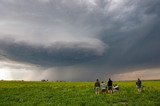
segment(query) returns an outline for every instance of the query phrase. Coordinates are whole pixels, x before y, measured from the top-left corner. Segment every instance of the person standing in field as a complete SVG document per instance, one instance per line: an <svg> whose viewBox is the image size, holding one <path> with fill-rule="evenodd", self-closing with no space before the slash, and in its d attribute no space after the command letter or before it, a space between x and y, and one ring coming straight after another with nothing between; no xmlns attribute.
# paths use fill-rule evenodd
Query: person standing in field
<svg viewBox="0 0 160 106"><path fill-rule="evenodd" d="M136 83L136 86L138 90L138 92L141 92L142 90L141 86L142 87L141 79L140 81L139 77Z"/></svg>
<svg viewBox="0 0 160 106"><path fill-rule="evenodd" d="M99 94L100 84L99 80L97 79L95 83L95 93L98 94Z"/></svg>
<svg viewBox="0 0 160 106"><path fill-rule="evenodd" d="M112 85L113 83L111 79L109 77L108 84L108 93L111 94L112 94Z"/></svg>
<svg viewBox="0 0 160 106"><path fill-rule="evenodd" d="M103 94L107 93L106 92L106 84L102 81L101 85L102 93Z"/></svg>

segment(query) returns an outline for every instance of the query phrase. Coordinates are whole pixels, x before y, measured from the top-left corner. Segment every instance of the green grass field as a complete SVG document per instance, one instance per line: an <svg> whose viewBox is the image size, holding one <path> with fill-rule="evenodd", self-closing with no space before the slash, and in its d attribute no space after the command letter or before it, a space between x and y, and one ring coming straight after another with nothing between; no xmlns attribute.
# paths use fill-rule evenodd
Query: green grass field
<svg viewBox="0 0 160 106"><path fill-rule="evenodd" d="M138 93L136 88L135 87L135 82L114 82L120 86L120 91L112 94L102 94L96 95L93 88L94 82L36 82L14 81L0 81L0 106L53 106L160 106L160 81L144 81L142 82L145 87L144 86L144 90L142 93Z"/></svg>

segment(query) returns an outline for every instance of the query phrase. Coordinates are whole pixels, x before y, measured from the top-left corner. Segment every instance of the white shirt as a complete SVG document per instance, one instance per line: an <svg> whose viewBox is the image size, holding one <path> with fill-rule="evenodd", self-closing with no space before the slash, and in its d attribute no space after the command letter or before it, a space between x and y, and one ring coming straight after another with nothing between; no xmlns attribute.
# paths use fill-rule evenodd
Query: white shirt
<svg viewBox="0 0 160 106"><path fill-rule="evenodd" d="M102 89L106 89L106 84L104 83L102 83L101 86Z"/></svg>

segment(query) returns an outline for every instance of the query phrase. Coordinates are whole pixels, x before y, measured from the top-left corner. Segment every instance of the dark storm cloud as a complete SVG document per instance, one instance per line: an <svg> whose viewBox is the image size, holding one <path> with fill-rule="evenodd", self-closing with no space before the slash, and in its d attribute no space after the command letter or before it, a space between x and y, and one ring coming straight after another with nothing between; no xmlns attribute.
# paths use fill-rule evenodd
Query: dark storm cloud
<svg viewBox="0 0 160 106"><path fill-rule="evenodd" d="M72 74L76 69L82 72L80 76L83 72L87 72L85 79L91 79L86 77L90 74L95 77L99 72L102 75L108 73L120 73L124 70L130 71L136 69L140 69L145 67L150 68L159 67L160 63L160 17L160 1L158 0L112 0L0 0L0 29L0 55L11 60L38 65L47 68L51 68L49 72L50 74L52 69L56 70L57 76L60 69L61 70L60 77L66 70L70 70Z"/></svg>
<svg viewBox="0 0 160 106"><path fill-rule="evenodd" d="M47 67L46 66L52 67L50 66L62 66L78 64L92 61L102 57L104 53L103 52L107 47L106 48L102 48L100 49L100 46L95 45L94 46L89 43L83 42L68 43L66 42L57 42L47 47L46 47L42 45L29 45L25 43L16 43L10 40L8 40L2 41L1 39L0 46L1 51L0 54L2 55L9 59L16 61L30 63L39 65ZM99 47L95 49L95 46ZM101 50L99 51L98 52L98 48Z"/></svg>
<svg viewBox="0 0 160 106"><path fill-rule="evenodd" d="M160 31L160 24L159 26L160 20L159 14L160 6L158 5L160 2L155 0L152 4L150 0L146 1L126 1L125 5L123 5L123 7L124 8L119 8L118 13L114 16L118 17L116 21L111 29L113 31L106 30L101 33L103 37L102 37L104 42L108 44L110 47L110 51L109 49L108 53L102 61L104 62L101 62L107 64L107 67L115 68L115 70L122 70L126 68L130 68L139 67L139 68L144 67L159 67L160 61L160 35L159 37Z"/></svg>

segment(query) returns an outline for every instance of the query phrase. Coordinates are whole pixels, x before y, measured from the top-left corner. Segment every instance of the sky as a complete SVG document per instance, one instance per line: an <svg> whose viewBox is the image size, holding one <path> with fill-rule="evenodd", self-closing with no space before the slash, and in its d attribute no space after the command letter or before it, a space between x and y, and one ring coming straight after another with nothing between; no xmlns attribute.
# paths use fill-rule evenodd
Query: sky
<svg viewBox="0 0 160 106"><path fill-rule="evenodd" d="M114 80L136 80L137 78L146 79L160 79L160 0L0 0L0 79L7 80L33 80L35 81L45 79L52 81L60 80L65 81L94 81L98 78L101 80L108 80L108 78L112 78Z"/></svg>

